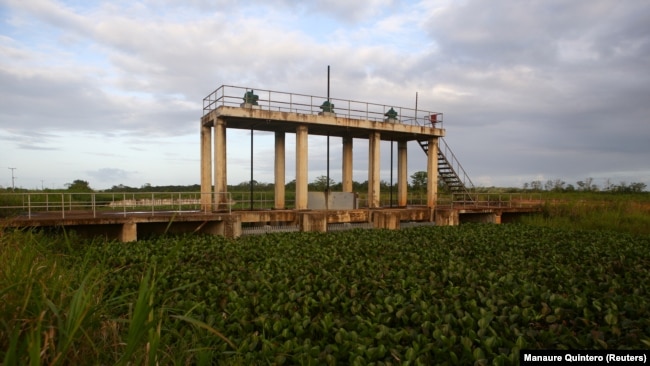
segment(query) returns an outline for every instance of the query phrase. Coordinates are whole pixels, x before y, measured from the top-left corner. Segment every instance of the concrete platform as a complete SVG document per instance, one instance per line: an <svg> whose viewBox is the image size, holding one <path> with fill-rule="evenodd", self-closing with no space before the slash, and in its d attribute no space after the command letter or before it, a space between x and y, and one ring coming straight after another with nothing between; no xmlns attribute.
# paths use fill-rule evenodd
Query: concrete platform
<svg viewBox="0 0 650 366"><path fill-rule="evenodd" d="M456 225L468 222L501 223L510 221L518 215L539 212L539 207L475 207L455 208L442 206L435 209L417 207L343 210L280 210L236 211L229 213L178 212L130 213L125 216L113 213L95 213L88 211L68 211L63 219L59 213L32 213L31 217L20 216L0 221L0 227L9 228L48 228L73 230L83 236L100 237L127 242L135 241L140 238L167 233L198 233L236 238L242 235L242 226L251 225L271 225L275 227L296 226L302 231L327 232L329 224L366 223L377 229L401 229L401 223L409 222L429 222L439 226Z"/></svg>

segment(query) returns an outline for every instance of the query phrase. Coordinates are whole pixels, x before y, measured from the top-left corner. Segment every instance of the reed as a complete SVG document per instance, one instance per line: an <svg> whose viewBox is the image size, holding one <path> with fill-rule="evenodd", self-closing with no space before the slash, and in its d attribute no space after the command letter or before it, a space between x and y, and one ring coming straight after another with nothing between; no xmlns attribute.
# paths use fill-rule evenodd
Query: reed
<svg viewBox="0 0 650 366"><path fill-rule="evenodd" d="M160 362L159 350L161 327L164 309L154 306L156 286L151 273L147 272L140 282L140 288L136 293L108 294L103 281L109 270L88 261L75 243L75 238L67 235L49 236L29 230L25 231L18 230L0 235L0 360L3 365L117 364L141 364L154 365Z"/></svg>
<svg viewBox="0 0 650 366"><path fill-rule="evenodd" d="M566 229L597 230L624 232L635 234L650 234L650 204L633 200L619 200L551 200L546 202L541 215L536 215L523 217L521 222L526 224Z"/></svg>

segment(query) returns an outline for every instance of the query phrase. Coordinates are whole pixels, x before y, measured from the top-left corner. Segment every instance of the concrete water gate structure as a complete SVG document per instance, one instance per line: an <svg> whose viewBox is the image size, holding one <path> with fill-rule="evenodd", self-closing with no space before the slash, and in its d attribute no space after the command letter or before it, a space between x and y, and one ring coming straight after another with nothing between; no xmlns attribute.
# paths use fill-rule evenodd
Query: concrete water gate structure
<svg viewBox="0 0 650 366"><path fill-rule="evenodd" d="M352 192L353 139L365 139L369 140L368 185L368 208L380 208L380 140L395 141L398 146L397 168L398 174L397 206L406 208L408 183L407 164L407 141L424 141L428 148L427 171L427 207L434 208L438 183L438 140L446 134L442 126L442 113L420 110L367 103L264 90L254 90L231 86L222 86L204 99L204 114L201 120L201 188L204 210L217 211L227 205L227 166L227 128L271 132L275 133L274 164L275 209L285 209L285 145L287 133L295 133L296 142L295 193L295 210L304 210L308 208L308 135L342 137L342 192Z"/></svg>
<svg viewBox="0 0 650 366"><path fill-rule="evenodd" d="M200 120L201 192L120 194L88 193L86 198L77 193L16 193L14 201L23 203L8 206L0 204L0 210L19 212L12 217L0 219L0 227L66 227L90 235L99 235L124 241L133 241L147 234L193 232L238 237L251 227L263 229L247 233L278 231L331 231L357 227L397 229L418 224L455 225L464 222L506 222L516 215L539 211L540 200L525 196L477 195L466 189L468 178L444 141L443 114L437 112L346 100L222 85L203 100L203 115ZM312 209L309 204L308 177L308 135L342 137L342 193L352 194L353 139L368 139L368 187L366 207ZM274 198L272 210L233 210L227 179L228 129L274 132ZM408 141L417 141L427 155L426 166L427 179L426 200L420 206L408 205L407 145ZM397 207L381 207L380 202L380 141L397 141ZM296 135L295 171L296 190L293 207L287 204L285 188L286 163L285 145L287 133ZM438 196L438 176L454 193L443 203ZM324 192L326 203L329 192Z"/></svg>

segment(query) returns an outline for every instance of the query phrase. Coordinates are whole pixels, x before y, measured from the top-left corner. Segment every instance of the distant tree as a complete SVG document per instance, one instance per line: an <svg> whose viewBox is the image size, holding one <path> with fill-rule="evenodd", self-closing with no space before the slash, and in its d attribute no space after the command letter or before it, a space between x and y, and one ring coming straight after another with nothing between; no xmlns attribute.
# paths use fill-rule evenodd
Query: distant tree
<svg viewBox="0 0 650 366"><path fill-rule="evenodd" d="M605 191L609 191L613 190L614 186L611 182L610 178L606 178L605 181L603 189Z"/></svg>
<svg viewBox="0 0 650 366"><path fill-rule="evenodd" d="M363 192L368 190L368 182L367 180L363 182L361 182L353 181L353 190L357 192Z"/></svg>
<svg viewBox="0 0 650 366"><path fill-rule="evenodd" d="M544 190L548 191L552 190L553 186L553 181L549 179L549 181L548 179L544 185Z"/></svg>
<svg viewBox="0 0 650 366"><path fill-rule="evenodd" d="M589 177L584 180L585 181L580 181L576 182L576 183L581 191L592 191L594 192L598 191L598 186L595 184L593 184L593 178Z"/></svg>
<svg viewBox="0 0 650 366"><path fill-rule="evenodd" d="M626 182L620 182L620 184L618 185L612 185L611 190L612 192L621 193L638 193L643 192L646 188L647 187L645 183L638 182L634 182L628 185Z"/></svg>
<svg viewBox="0 0 650 366"><path fill-rule="evenodd" d="M295 192L296 186L296 181L295 179L285 184L285 189L286 191L290 191Z"/></svg>
<svg viewBox="0 0 650 366"><path fill-rule="evenodd" d="M426 190L427 186L428 179L428 175L426 171L418 171L416 172L410 176L412 184L412 188L417 191L419 191Z"/></svg>
<svg viewBox="0 0 650 366"><path fill-rule="evenodd" d="M647 187L648 186L644 183L640 182L635 182L630 184L631 190L631 191L635 193L639 193L645 191Z"/></svg>
<svg viewBox="0 0 650 366"><path fill-rule="evenodd" d="M567 182L560 180L562 179L555 179L552 184L552 191L559 192L560 192L564 191L566 183Z"/></svg>
<svg viewBox="0 0 650 366"><path fill-rule="evenodd" d="M531 190L536 191L541 191L542 189L542 182L539 180L534 180L536 181L532 181L530 185L531 189Z"/></svg>
<svg viewBox="0 0 650 366"><path fill-rule="evenodd" d="M629 187L628 187L626 182L622 181L617 185L612 185L611 190L611 191L619 193L625 193L629 191Z"/></svg>
<svg viewBox="0 0 650 366"><path fill-rule="evenodd" d="M309 188L315 191L325 191L328 187L328 177L324 175L322 175L318 177L309 185ZM330 188L335 185L335 181L333 179L329 178L329 186Z"/></svg>
<svg viewBox="0 0 650 366"><path fill-rule="evenodd" d="M251 184L251 180L247 180L249 181L244 181L238 184L239 187L249 187ZM252 184L254 187L258 185L258 181L256 180L252 180Z"/></svg>
<svg viewBox="0 0 650 366"><path fill-rule="evenodd" d="M444 180L439 177L438 182L438 194L451 194L451 192L452 192L450 188L444 181Z"/></svg>
<svg viewBox="0 0 650 366"><path fill-rule="evenodd" d="M65 184L65 185L69 191L74 192L91 192L93 191L90 187L88 182L83 180L77 179L70 183Z"/></svg>

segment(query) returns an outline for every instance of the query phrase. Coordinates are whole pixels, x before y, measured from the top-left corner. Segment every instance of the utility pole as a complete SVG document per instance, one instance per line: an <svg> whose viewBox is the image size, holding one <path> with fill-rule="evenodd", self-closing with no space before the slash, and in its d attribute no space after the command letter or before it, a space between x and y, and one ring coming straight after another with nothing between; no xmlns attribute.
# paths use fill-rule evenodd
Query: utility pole
<svg viewBox="0 0 650 366"><path fill-rule="evenodd" d="M10 169L12 172L12 191L15 191L15 180L14 171L18 168L11 167L7 168Z"/></svg>

